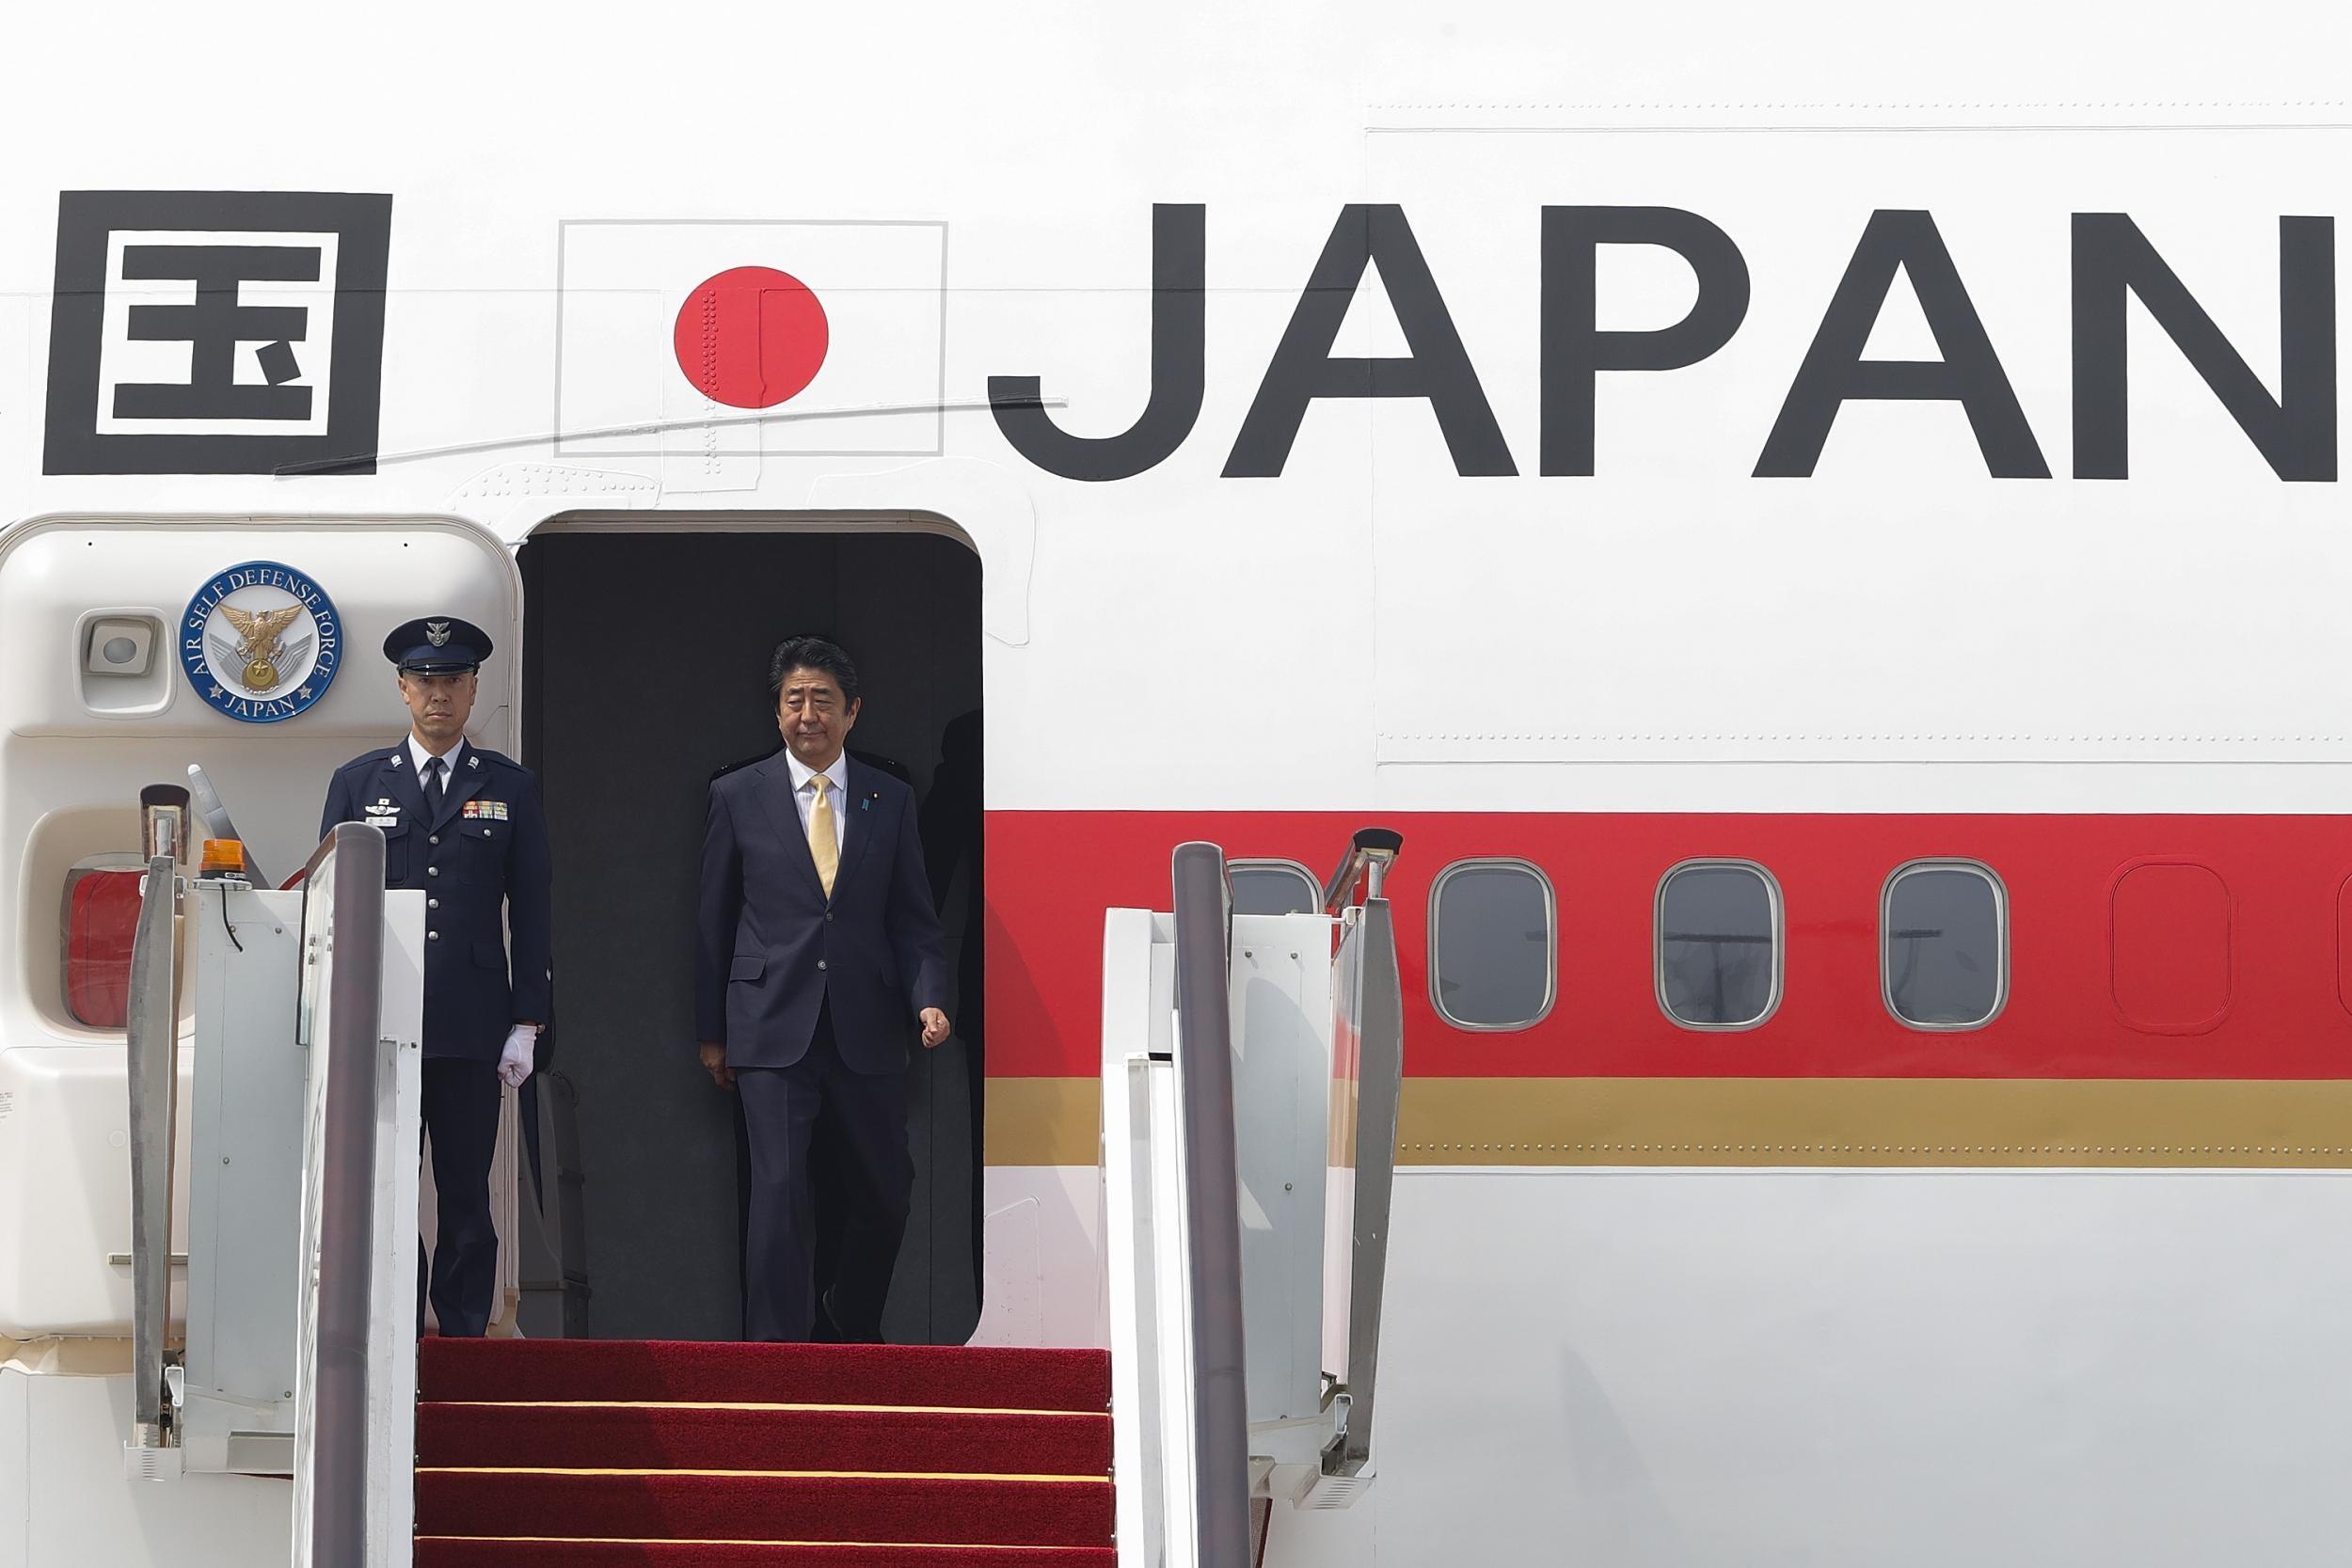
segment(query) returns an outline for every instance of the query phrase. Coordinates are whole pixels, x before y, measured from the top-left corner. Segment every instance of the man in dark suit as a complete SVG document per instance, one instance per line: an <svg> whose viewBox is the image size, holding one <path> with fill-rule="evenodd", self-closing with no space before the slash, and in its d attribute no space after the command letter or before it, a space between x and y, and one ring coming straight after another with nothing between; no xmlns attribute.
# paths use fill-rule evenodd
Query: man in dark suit
<svg viewBox="0 0 2352 1568"><path fill-rule="evenodd" d="M955 1015L966 1077L970 1171L968 1216L975 1292L983 1278L984 1183L981 1169L985 1114L984 942L985 895L981 713L975 709L949 721L943 734L941 756L920 812L920 831L925 857L931 875L934 908L961 936L956 971ZM948 922L949 900L961 870L960 922Z"/></svg>
<svg viewBox="0 0 2352 1568"><path fill-rule="evenodd" d="M804 1342L816 1323L809 1143L822 1121L842 1155L843 1187L851 1203L828 1313L845 1340L879 1343L882 1307L908 1214L912 1178L906 1130L906 1037L915 1031L927 1049L948 1037L944 945L920 850L913 792L901 782L846 756L846 740L862 706L854 667L841 649L816 638L790 638L777 648L769 673L784 751L712 781L701 874L695 993L702 1064L719 1085L741 1094L751 1145L752 1196L745 1263L748 1338Z"/></svg>
<svg viewBox="0 0 2352 1568"><path fill-rule="evenodd" d="M492 654L491 640L477 627L453 617L413 621L394 630L383 645L413 720L406 738L344 764L329 781L321 837L342 821L366 821L386 834L386 886L427 893L421 1119L429 1138L437 1206L437 1239L428 1275L420 1269L420 1333L428 1291L442 1335L480 1337L492 1316L498 1243L487 1192L504 1085L517 1087L531 1075L538 1034L551 1008L551 864L536 777L507 757L469 745L463 733L476 698L479 665Z"/></svg>

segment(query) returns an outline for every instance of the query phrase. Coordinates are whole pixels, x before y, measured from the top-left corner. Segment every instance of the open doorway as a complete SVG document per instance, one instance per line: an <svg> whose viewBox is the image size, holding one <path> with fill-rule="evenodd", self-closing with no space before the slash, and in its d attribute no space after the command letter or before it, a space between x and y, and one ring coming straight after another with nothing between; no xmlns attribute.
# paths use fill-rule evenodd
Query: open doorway
<svg viewBox="0 0 2352 1568"><path fill-rule="evenodd" d="M518 553L526 594L522 757L541 777L554 850L557 1000L549 1100L566 1101L577 1151L541 1146L536 1167L551 1188L565 1163L582 1178L564 1265L586 1278L568 1317L526 1296L525 1332L632 1338L733 1339L739 1334L743 1150L739 1103L713 1086L695 1062L691 990L698 869L708 780L722 769L773 753L780 744L766 687L769 655L786 635L815 632L840 643L858 665L865 705L850 750L914 787L956 982L956 1036L935 1052L914 1051L908 1088L914 1186L910 1222L884 1317L885 1337L899 1343L962 1343L977 1322L979 976L980 560L961 540L902 522L814 531L806 524L732 519L721 527L637 520L543 529Z"/></svg>

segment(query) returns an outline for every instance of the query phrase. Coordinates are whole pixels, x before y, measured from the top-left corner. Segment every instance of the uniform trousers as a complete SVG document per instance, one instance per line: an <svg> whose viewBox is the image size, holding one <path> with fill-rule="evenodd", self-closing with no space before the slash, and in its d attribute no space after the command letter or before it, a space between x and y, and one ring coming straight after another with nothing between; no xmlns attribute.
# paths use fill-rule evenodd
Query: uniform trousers
<svg viewBox="0 0 2352 1568"><path fill-rule="evenodd" d="M810 1148L822 1125L835 1156L837 1179L828 1189L842 1204L837 1267L826 1307L843 1341L880 1343L882 1314L909 1214L913 1175L908 1142L904 1069L873 1075L852 1070L838 1053L828 1004L821 1011L808 1050L799 1061L783 1068L738 1068L735 1080L746 1117L751 1170L745 1270L745 1338L757 1341L806 1342L817 1321L814 1270L818 1225L811 1187Z"/></svg>
<svg viewBox="0 0 2352 1568"><path fill-rule="evenodd" d="M421 1064L422 1121L428 1137L437 1200L437 1231L428 1274L421 1238L418 1308L419 1334L423 1334L427 1291L442 1336L481 1337L486 1332L496 1291L498 1242L490 1207L489 1181L502 1101L496 1063L459 1058L427 1058Z"/></svg>

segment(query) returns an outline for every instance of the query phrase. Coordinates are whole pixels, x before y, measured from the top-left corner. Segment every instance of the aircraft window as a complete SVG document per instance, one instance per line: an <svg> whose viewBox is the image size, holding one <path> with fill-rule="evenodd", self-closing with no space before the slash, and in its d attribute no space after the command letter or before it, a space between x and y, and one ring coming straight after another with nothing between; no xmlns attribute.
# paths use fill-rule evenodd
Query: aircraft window
<svg viewBox="0 0 2352 1568"><path fill-rule="evenodd" d="M1430 970L1432 999L1442 1019L1458 1029L1508 1032L1532 1026L1549 1013L1554 1002L1557 938L1553 889L1539 869L1522 860L1488 859L1456 862L1440 872L1431 892Z"/></svg>
<svg viewBox="0 0 2352 1568"><path fill-rule="evenodd" d="M1676 1023L1693 1029L1745 1029L1763 1023L1776 1008L1781 996L1783 906L1778 885L1761 866L1742 861L1693 861L1671 869L1661 882L1656 904L1656 988L1661 1006Z"/></svg>
<svg viewBox="0 0 2352 1568"><path fill-rule="evenodd" d="M1323 891L1312 876L1298 863L1281 860L1238 860L1229 863L1229 875L1232 890L1234 914L1279 914L1320 912Z"/></svg>
<svg viewBox="0 0 2352 1568"><path fill-rule="evenodd" d="M72 1022L88 1027L113 1030L124 1027L128 1003L131 947L140 908L144 872L104 863L119 861L135 862L135 856L100 856L100 863L78 863L68 875L65 897L61 990L66 1010Z"/></svg>
<svg viewBox="0 0 2352 1568"><path fill-rule="evenodd" d="M1899 867L1888 879L1882 897L1882 978L1885 1005L1901 1022L1919 1029L1956 1030L1980 1027L1992 1021L2007 1000L2006 893L1989 867L1966 861L1919 861Z"/></svg>

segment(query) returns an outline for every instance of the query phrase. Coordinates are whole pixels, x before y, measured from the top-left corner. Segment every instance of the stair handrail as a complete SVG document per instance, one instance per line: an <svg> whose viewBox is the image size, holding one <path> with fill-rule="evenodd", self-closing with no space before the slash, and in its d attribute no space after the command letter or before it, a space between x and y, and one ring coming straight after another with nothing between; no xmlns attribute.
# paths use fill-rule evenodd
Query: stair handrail
<svg viewBox="0 0 2352 1568"><path fill-rule="evenodd" d="M1359 882L1368 879L1367 899L1380 898L1386 871L1401 850L1402 835L1394 831L1378 828L1359 830L1336 871L1322 890L1324 913L1337 916L1351 905Z"/></svg>
<svg viewBox="0 0 2352 1568"><path fill-rule="evenodd" d="M316 1010L321 1000L308 982L326 954L306 952L306 1044L314 1050L312 1071L324 1073L324 1105L307 1179L317 1183L316 1289L308 1399L296 1417L310 1418L308 1518L296 1518L296 1561L335 1568L368 1562L368 1392L383 963L385 838L380 829L347 822L334 828L307 863L303 879L305 944L323 943L329 951L324 1064L317 1062ZM313 919L315 900L326 899L324 919Z"/></svg>
<svg viewBox="0 0 2352 1568"><path fill-rule="evenodd" d="M1351 928L1343 940L1356 944L1353 962L1344 967L1350 993L1342 999L1354 1037L1354 1127L1350 1148L1354 1172L1349 1263L1347 1360L1336 1431L1322 1455L1322 1472L1334 1477L1357 1477L1370 1460L1402 1081L1402 987L1391 902L1378 892L1382 872L1402 844L1389 843L1384 859L1374 862L1369 895L1348 912Z"/></svg>
<svg viewBox="0 0 2352 1568"><path fill-rule="evenodd" d="M125 1028L132 1198L133 1334L133 1409L126 1461L137 1474L173 1474L166 1453L178 1443L167 1368L172 1197L178 1069L180 938L178 923L179 864L186 856L188 791L174 784L151 784L139 792L141 851L147 862L132 949Z"/></svg>
<svg viewBox="0 0 2352 1568"><path fill-rule="evenodd" d="M131 1449L158 1451L173 1445L166 1390L166 1340L169 1302L172 1180L178 1042L176 898L178 864L172 852L155 854L143 876L140 908L134 934L126 1032L133 1239L133 1395Z"/></svg>
<svg viewBox="0 0 2352 1568"><path fill-rule="evenodd" d="M1195 1552L1200 1568L1248 1568L1250 1561L1249 1466L1238 1173L1233 1106L1229 971L1232 895L1223 850L1215 844L1193 842L1177 847L1172 862L1176 1031L1175 1073L1184 1175L1184 1196L1192 1338Z"/></svg>

